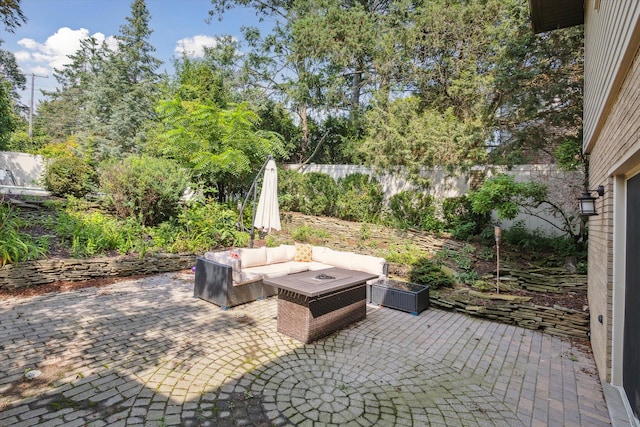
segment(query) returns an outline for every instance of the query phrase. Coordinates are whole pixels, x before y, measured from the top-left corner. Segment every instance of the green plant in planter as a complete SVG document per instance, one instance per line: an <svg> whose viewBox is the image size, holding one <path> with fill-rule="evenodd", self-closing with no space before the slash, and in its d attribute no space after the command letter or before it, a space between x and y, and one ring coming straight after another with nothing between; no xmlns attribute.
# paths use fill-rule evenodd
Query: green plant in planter
<svg viewBox="0 0 640 427"><path fill-rule="evenodd" d="M432 289L437 289L441 287L453 287L454 281L452 277L445 273L442 268L428 258L424 257L417 260L412 266L409 275L410 281L418 284L427 285Z"/></svg>

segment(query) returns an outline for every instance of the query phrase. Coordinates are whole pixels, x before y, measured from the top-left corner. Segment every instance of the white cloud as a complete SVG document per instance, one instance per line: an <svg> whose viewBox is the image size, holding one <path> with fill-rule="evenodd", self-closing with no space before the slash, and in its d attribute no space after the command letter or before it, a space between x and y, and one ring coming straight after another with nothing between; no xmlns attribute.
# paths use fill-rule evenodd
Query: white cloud
<svg viewBox="0 0 640 427"><path fill-rule="evenodd" d="M40 76L46 75L50 70L49 68L40 66L37 66L32 68L32 73L33 73Z"/></svg>
<svg viewBox="0 0 640 427"><path fill-rule="evenodd" d="M49 36L44 43L40 43L35 40L27 38L19 40L18 44L26 49L17 53L16 58L24 72L34 72L36 66L41 72L46 69L46 73L51 73L54 68L61 68L70 62L68 55L73 55L80 47L80 41L91 36L88 29L82 28L75 30L66 27L62 27L56 31L53 35ZM92 36L101 44L105 39L110 47L115 47L115 39L111 36L106 38L104 34L95 32Z"/></svg>
<svg viewBox="0 0 640 427"><path fill-rule="evenodd" d="M190 57L194 57L196 58L204 56L204 47L215 47L217 43L217 38L204 35L198 35L182 39L178 41L174 51L177 57L185 54Z"/></svg>
<svg viewBox="0 0 640 427"><path fill-rule="evenodd" d="M29 52L23 51L19 51L14 53L15 58L17 62L23 62L31 60L31 56Z"/></svg>

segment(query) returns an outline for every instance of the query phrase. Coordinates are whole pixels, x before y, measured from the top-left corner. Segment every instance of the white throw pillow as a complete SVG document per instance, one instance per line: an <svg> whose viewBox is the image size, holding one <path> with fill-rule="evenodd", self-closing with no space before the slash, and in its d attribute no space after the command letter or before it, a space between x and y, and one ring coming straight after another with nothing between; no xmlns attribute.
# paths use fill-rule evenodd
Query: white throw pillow
<svg viewBox="0 0 640 427"><path fill-rule="evenodd" d="M247 268L249 267L267 265L267 254L266 247L262 247L260 248L242 248L238 249L240 259L242 268Z"/></svg>
<svg viewBox="0 0 640 427"><path fill-rule="evenodd" d="M266 249L266 261L267 265L278 263L287 262L288 260L287 248L283 246L277 247L271 247Z"/></svg>

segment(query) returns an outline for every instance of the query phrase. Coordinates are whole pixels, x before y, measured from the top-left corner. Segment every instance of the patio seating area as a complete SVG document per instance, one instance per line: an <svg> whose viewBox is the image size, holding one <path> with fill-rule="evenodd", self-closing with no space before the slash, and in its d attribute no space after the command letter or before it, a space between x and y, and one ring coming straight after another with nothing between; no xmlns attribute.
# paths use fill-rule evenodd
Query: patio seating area
<svg viewBox="0 0 640 427"><path fill-rule="evenodd" d="M193 274L167 273L98 288L88 288L27 298L0 299L0 424L51 425L232 425L308 425L559 426L608 426L610 422L602 387L588 346L548 334L431 308L417 315L367 304L366 318L309 345L277 332L277 297L244 304L225 311L193 296ZM31 380L24 378L27 370L40 370L41 375Z"/></svg>

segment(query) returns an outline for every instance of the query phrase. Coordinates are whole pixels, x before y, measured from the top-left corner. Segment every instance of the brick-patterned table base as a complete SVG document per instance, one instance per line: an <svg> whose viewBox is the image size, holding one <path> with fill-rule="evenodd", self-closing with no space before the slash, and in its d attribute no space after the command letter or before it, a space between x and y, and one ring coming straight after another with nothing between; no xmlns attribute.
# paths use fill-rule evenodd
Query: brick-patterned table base
<svg viewBox="0 0 640 427"><path fill-rule="evenodd" d="M278 313L277 328L279 332L304 342L308 343L328 335L366 317L366 284L360 284L348 289L313 298L307 297L290 291L280 290L278 296Z"/></svg>

